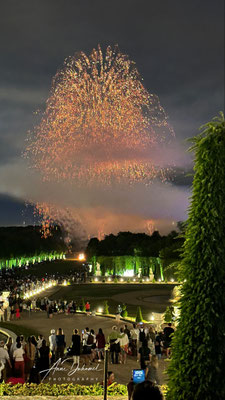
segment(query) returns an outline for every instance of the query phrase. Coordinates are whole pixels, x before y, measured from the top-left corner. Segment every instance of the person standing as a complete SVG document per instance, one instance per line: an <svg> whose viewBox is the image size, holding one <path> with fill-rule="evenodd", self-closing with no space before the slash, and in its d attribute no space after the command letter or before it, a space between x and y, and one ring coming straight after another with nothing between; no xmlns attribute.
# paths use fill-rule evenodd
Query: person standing
<svg viewBox="0 0 225 400"><path fill-rule="evenodd" d="M48 301L46 304L46 310L47 318L49 318L49 311L50 305Z"/></svg>
<svg viewBox="0 0 225 400"><path fill-rule="evenodd" d="M131 335L130 331L127 326L127 324L125 324L124 327L124 333L127 334L129 341L131 336Z"/></svg>
<svg viewBox="0 0 225 400"><path fill-rule="evenodd" d="M77 305L75 301L73 301L72 304L73 313L75 314L77 309Z"/></svg>
<svg viewBox="0 0 225 400"><path fill-rule="evenodd" d="M5 341L0 341L0 363L2 366L1 374L0 379L1 382L2 380L6 381L6 363L8 363L9 367L12 368L12 366L10 360L8 351L4 348L5 343L3 342Z"/></svg>
<svg viewBox="0 0 225 400"><path fill-rule="evenodd" d="M155 344L155 353L159 361L161 359L162 355L162 340L161 335L157 333L156 335Z"/></svg>
<svg viewBox="0 0 225 400"><path fill-rule="evenodd" d="M171 342L172 338L171 336L174 332L174 328L173 330L172 325L171 323L168 323L168 326L164 328L164 347L166 350L166 356L169 357L170 355Z"/></svg>
<svg viewBox="0 0 225 400"><path fill-rule="evenodd" d="M25 348L26 343L23 335L21 335L20 338L20 342L23 349Z"/></svg>
<svg viewBox="0 0 225 400"><path fill-rule="evenodd" d="M90 303L87 301L85 305L85 308L87 315L90 315Z"/></svg>
<svg viewBox="0 0 225 400"><path fill-rule="evenodd" d="M112 364L118 364L119 362L120 345L118 341L117 340L119 337L120 336L118 332L117 333L117 328L118 327L114 326L112 327L112 331L108 337L108 341L110 344L110 348L111 360Z"/></svg>
<svg viewBox="0 0 225 400"><path fill-rule="evenodd" d="M25 345L24 352L25 350L25 355L24 359L25 363L25 379L26 381L28 377L29 379L30 372L33 367L35 358L36 351L36 347L35 346L32 342L31 337L28 337L28 341Z"/></svg>
<svg viewBox="0 0 225 400"><path fill-rule="evenodd" d="M125 364L126 363L126 359L128 350L128 346L129 342L128 335L125 333L123 328L120 328L120 337L118 339L120 345L120 349L121 363Z"/></svg>
<svg viewBox="0 0 225 400"><path fill-rule="evenodd" d="M119 304L117 308L117 313L121 315L122 311L122 308L120 304Z"/></svg>
<svg viewBox="0 0 225 400"><path fill-rule="evenodd" d="M137 356L137 352L139 336L139 329L135 326L137 325L133 324L133 327L130 332L131 338L131 346L132 354L133 356Z"/></svg>
<svg viewBox="0 0 225 400"><path fill-rule="evenodd" d="M8 353L9 353L13 342L12 337L8 337L5 347L7 349Z"/></svg>
<svg viewBox="0 0 225 400"><path fill-rule="evenodd" d="M42 378L46 376L47 372L47 371L49 368L49 350L50 352L49 346L46 345L46 340L44 339L43 338L42 345L39 350L39 358L38 367L40 374Z"/></svg>
<svg viewBox="0 0 225 400"><path fill-rule="evenodd" d="M159 385L160 384L159 380L158 371L158 360L156 355L153 355L149 364L147 365L146 370L145 377L146 375L146 380L151 382L153 385L155 384Z"/></svg>
<svg viewBox="0 0 225 400"><path fill-rule="evenodd" d="M51 302L49 305L49 309L48 314L49 312L49 318L52 319L54 310L53 304Z"/></svg>
<svg viewBox="0 0 225 400"><path fill-rule="evenodd" d="M139 341L141 345L146 339L146 336L145 331L143 326L142 325L139 331Z"/></svg>
<svg viewBox="0 0 225 400"><path fill-rule="evenodd" d="M98 361L101 362L101 357L103 360L104 354L105 341L105 337L103 332L101 328L99 328L99 331L97 335L96 336L96 344L98 356Z"/></svg>
<svg viewBox="0 0 225 400"><path fill-rule="evenodd" d="M72 337L72 347L73 363L79 365L80 357L81 339L78 329L74 329Z"/></svg>
<svg viewBox="0 0 225 400"><path fill-rule="evenodd" d="M20 308L17 303L15 307L16 315L16 320L20 319L21 315L20 314Z"/></svg>
<svg viewBox="0 0 225 400"><path fill-rule="evenodd" d="M147 344L147 340L146 339L142 342L142 346L140 347L138 357L138 361L140 361L140 368L145 370L146 368L147 363L151 360L151 356L150 349L149 349Z"/></svg>
<svg viewBox="0 0 225 400"><path fill-rule="evenodd" d="M37 346L38 351L39 349L42 345L42 343L44 339L43 335L41 333L38 337Z"/></svg>
<svg viewBox="0 0 225 400"><path fill-rule="evenodd" d="M64 336L63 331L60 327L57 332L56 339L56 361L60 358L62 359L64 356L64 352L66 345L65 338L65 334Z"/></svg>
<svg viewBox="0 0 225 400"><path fill-rule="evenodd" d="M49 332L51 333L49 337L49 341L51 356L51 364L54 364L55 360L56 348L56 339L55 330L53 329Z"/></svg>
<svg viewBox="0 0 225 400"><path fill-rule="evenodd" d="M12 343L12 346L11 344L9 355L10 353L10 358L13 359L13 354L14 350L16 350L18 342L19 344L20 342L20 336L17 336L16 341Z"/></svg>
<svg viewBox="0 0 225 400"><path fill-rule="evenodd" d="M20 377L24 379L24 353L25 353L22 347L20 342L18 342L16 348L13 353L13 358L15 362L14 365L15 372L17 373L18 377Z"/></svg>

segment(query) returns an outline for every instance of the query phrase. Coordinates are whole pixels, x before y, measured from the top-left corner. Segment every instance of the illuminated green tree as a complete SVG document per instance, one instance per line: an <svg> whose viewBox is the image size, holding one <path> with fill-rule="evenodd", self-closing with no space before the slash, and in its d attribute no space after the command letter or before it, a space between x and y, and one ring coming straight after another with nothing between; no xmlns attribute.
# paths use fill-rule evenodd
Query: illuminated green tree
<svg viewBox="0 0 225 400"><path fill-rule="evenodd" d="M136 318L136 322L138 323L143 321L142 310L141 312L141 308L140 305L137 309Z"/></svg>
<svg viewBox="0 0 225 400"><path fill-rule="evenodd" d="M167 323L172 323L174 316L174 307L172 306L168 306L166 309L164 316L164 322Z"/></svg>
<svg viewBox="0 0 225 400"><path fill-rule="evenodd" d="M218 400L225 399L225 380L224 376L225 366L225 222L225 122L222 113L221 116L214 119L202 128L202 133L193 139L194 144L192 149L195 153L195 172L193 184L193 191L189 210L189 214L185 237L182 262L180 269L180 277L183 282L180 304L180 321L172 345L172 359L168 370L169 378L167 400Z"/></svg>
<svg viewBox="0 0 225 400"><path fill-rule="evenodd" d="M104 312L103 310L104 314L109 314L109 307L108 302L106 299L104 302Z"/></svg>
<svg viewBox="0 0 225 400"><path fill-rule="evenodd" d="M128 313L126 304L123 304L122 307L122 311L121 316L124 318L128 317Z"/></svg>

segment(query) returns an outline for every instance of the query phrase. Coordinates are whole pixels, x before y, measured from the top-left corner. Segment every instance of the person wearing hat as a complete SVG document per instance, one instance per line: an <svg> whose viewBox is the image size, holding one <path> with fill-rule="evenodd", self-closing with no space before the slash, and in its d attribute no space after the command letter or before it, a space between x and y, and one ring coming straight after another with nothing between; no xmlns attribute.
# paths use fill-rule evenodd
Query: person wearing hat
<svg viewBox="0 0 225 400"><path fill-rule="evenodd" d="M5 344L3 340L1 340L0 343L0 359L1 371L0 382L5 381L6 379L6 361L11 369L12 367L11 363L10 361L8 352L4 347Z"/></svg>
<svg viewBox="0 0 225 400"><path fill-rule="evenodd" d="M55 361L56 345L56 337L55 330L53 329L50 331L51 335L49 337L49 344L51 355L51 363L52 365Z"/></svg>

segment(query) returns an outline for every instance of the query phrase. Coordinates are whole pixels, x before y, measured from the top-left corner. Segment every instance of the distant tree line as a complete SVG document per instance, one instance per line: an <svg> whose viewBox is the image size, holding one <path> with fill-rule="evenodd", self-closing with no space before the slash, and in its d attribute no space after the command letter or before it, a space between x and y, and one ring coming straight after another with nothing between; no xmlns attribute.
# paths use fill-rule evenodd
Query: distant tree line
<svg viewBox="0 0 225 400"><path fill-rule="evenodd" d="M63 234L59 226L54 226L51 231L51 235L49 237L45 238L42 237L41 228L40 226L27 226L25 227L0 227L0 259L7 259L19 257L27 257L32 256L36 254L47 253L54 251L59 253L64 252L68 249L65 244Z"/></svg>
<svg viewBox="0 0 225 400"><path fill-rule="evenodd" d="M184 226L180 224L179 227L180 232L173 231L165 236L161 236L157 230L151 236L143 233L120 232L116 235L110 234L111 235L106 235L104 239L100 241L96 238L90 239L86 251L89 260L94 257L107 256L122 256L126 255L144 257L159 257L163 259L165 266L171 262L179 259L180 250L184 241L182 234L181 235Z"/></svg>

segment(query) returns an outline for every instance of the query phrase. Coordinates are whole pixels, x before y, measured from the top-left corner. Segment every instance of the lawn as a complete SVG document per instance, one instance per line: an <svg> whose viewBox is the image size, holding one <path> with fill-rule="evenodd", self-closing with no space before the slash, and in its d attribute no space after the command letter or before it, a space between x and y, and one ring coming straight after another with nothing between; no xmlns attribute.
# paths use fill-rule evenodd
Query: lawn
<svg viewBox="0 0 225 400"><path fill-rule="evenodd" d="M0 322L0 328L4 328L10 330L16 334L17 336L22 335L26 338L30 336L35 335L37 338L40 333L40 332L32 328L31 329L28 327L18 325L12 322Z"/></svg>
<svg viewBox="0 0 225 400"><path fill-rule="evenodd" d="M115 314L118 306L124 302L123 298L119 298L119 295L123 296L124 293L131 293L131 300L127 306L128 315L132 317L136 317L137 303L137 295L134 299L134 304L132 304L132 292L140 292L138 299L142 300L143 297L152 296L150 295L158 296L158 300L154 303L142 303L141 305L143 316L146 320L151 312L164 312L169 302L174 285L170 284L144 284L132 283L128 284L124 283L92 283L90 284L83 284L67 286L68 287L58 286L50 297L50 299L75 300L79 306L83 297L85 301L89 300L91 304L91 308L96 310L100 307L103 308L104 300L108 300L109 312ZM46 274L71 275L82 268L82 263L80 262L69 260L58 260L50 262L44 262L30 267L26 270L21 270L22 277L31 274L39 278L43 278ZM115 295L118 295L117 299L111 297ZM144 290L144 296L141 295ZM146 291L150 293L146 295Z"/></svg>
<svg viewBox="0 0 225 400"><path fill-rule="evenodd" d="M154 304L146 302L147 303L141 305L144 320L148 318L151 312L164 312L169 302L174 285L168 284L124 284L98 284L93 283L91 284L71 285L66 287L62 286L58 287L56 292L51 295L49 299L62 300L75 300L79 306L83 297L85 301L90 301L92 311L93 310L97 310L100 306L102 309L105 300L107 300L109 305L109 312L115 315L118 304L123 304L123 295L126 293L130 293L129 300L129 304L127 306L128 315L132 317L136 317L137 303L137 299L143 301L144 298L152 296L157 300ZM117 300L111 297L117 294ZM132 292L141 292L135 294ZM143 291L145 295L142 295ZM121 294L121 300L119 299Z"/></svg>

